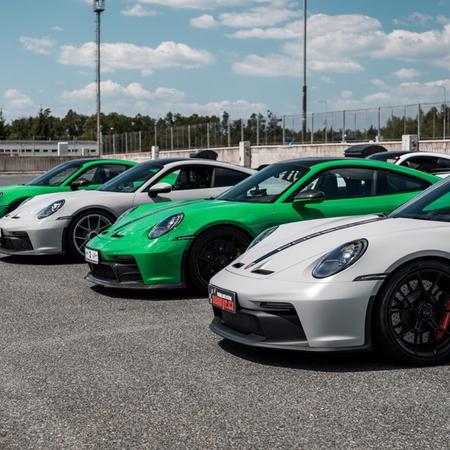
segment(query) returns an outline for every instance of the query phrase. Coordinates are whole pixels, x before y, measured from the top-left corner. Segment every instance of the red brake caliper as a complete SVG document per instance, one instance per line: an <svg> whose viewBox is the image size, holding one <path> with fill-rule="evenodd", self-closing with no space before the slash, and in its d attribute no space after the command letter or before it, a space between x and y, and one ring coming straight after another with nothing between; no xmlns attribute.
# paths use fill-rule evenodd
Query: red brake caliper
<svg viewBox="0 0 450 450"><path fill-rule="evenodd" d="M443 315L439 324L440 330L442 331L439 331L437 336L438 340L442 340L446 336L446 332L450 329L450 300L449 300L446 308L447 310Z"/></svg>

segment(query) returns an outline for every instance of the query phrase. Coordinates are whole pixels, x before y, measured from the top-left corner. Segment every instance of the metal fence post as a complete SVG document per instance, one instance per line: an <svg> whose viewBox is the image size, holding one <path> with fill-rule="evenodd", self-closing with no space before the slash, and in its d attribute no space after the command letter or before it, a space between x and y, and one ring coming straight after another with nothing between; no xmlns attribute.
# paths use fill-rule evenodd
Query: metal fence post
<svg viewBox="0 0 450 450"><path fill-rule="evenodd" d="M417 106L417 132L418 138L420 141L421 137L421 106L419 103Z"/></svg>
<svg viewBox="0 0 450 450"><path fill-rule="evenodd" d="M282 121L282 145L285 145L286 141L286 118L283 114Z"/></svg>
<svg viewBox="0 0 450 450"><path fill-rule="evenodd" d="M245 141L244 140L244 121L245 120L241 119L241 142Z"/></svg>
<svg viewBox="0 0 450 450"><path fill-rule="evenodd" d="M230 149L231 145L231 126L230 121L228 118L227 125L227 138L228 146Z"/></svg>
<svg viewBox="0 0 450 450"><path fill-rule="evenodd" d="M125 136L125 153L128 153L129 149L128 144L128 134L126 131Z"/></svg>
<svg viewBox="0 0 450 450"><path fill-rule="evenodd" d="M377 133L377 141L380 142L381 138L381 107L378 107L378 116Z"/></svg>
<svg viewBox="0 0 450 450"><path fill-rule="evenodd" d="M171 150L174 150L174 132L173 127L170 128L171 138Z"/></svg>
<svg viewBox="0 0 450 450"><path fill-rule="evenodd" d="M154 130L154 145L157 146L158 144L158 138L157 125L155 121Z"/></svg>
<svg viewBox="0 0 450 450"><path fill-rule="evenodd" d="M207 129L207 147L209 150L210 146L210 124L209 121L206 125Z"/></svg>
<svg viewBox="0 0 450 450"><path fill-rule="evenodd" d="M139 131L139 152L142 152L142 133L143 132Z"/></svg>
<svg viewBox="0 0 450 450"><path fill-rule="evenodd" d="M314 121L314 113L312 113L311 116L311 144L314 144L314 124L315 126Z"/></svg>
<svg viewBox="0 0 450 450"><path fill-rule="evenodd" d="M191 125L188 125L188 149L191 149Z"/></svg>
<svg viewBox="0 0 450 450"><path fill-rule="evenodd" d="M260 118L258 114L256 121L257 120L256 140L256 145L259 146L260 144Z"/></svg>
<svg viewBox="0 0 450 450"><path fill-rule="evenodd" d="M344 109L343 114L343 119L342 136L342 142L345 143L346 141L346 112Z"/></svg>

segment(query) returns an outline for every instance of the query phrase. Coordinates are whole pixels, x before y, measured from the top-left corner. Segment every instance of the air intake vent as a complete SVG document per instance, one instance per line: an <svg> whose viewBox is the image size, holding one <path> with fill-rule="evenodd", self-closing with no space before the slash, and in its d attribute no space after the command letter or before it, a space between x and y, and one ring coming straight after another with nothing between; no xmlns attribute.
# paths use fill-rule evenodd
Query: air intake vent
<svg viewBox="0 0 450 450"><path fill-rule="evenodd" d="M255 274L266 275L270 275L274 273L273 271L261 269L257 269L251 272Z"/></svg>
<svg viewBox="0 0 450 450"><path fill-rule="evenodd" d="M246 264L242 263L238 262L240 263L233 264L232 268L233 267L238 269L241 268Z"/></svg>

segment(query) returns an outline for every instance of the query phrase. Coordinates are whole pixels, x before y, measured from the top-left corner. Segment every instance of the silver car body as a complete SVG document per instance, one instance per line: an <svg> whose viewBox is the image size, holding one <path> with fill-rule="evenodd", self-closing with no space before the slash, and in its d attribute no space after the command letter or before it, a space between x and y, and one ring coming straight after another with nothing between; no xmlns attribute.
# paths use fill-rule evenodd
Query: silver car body
<svg viewBox="0 0 450 450"><path fill-rule="evenodd" d="M221 162L199 159L182 159L168 162L161 161L165 167L147 181L135 192L127 193L123 192L91 191L79 191L44 195L38 196L30 200L11 213L0 220L0 232L3 237L26 234L31 242L33 250L19 251L9 251L0 247L0 253L19 255L40 255L59 254L64 252L65 234L70 223L73 218L84 211L91 210L104 210L116 218L129 209L137 206L154 202L199 199L215 197L230 187L183 190L175 190L167 194L161 194L154 198L150 198L148 194L148 188L156 184L161 177L178 167L187 166L206 166L230 169L246 174L251 175L256 172L250 169ZM66 201L64 206L54 214L42 220L38 219L39 212L53 203L62 200Z"/></svg>
<svg viewBox="0 0 450 450"><path fill-rule="evenodd" d="M425 256L450 258L450 223L401 218L382 218L375 216L326 219L282 225L275 232L244 254L211 280L211 289L224 290L228 295L236 293L241 315L247 315L247 320L259 321L263 328L278 330L272 339L265 331L262 335L242 330L238 323L230 326L216 316L211 325L214 332L230 340L253 346L311 351L365 350L371 347L370 318L374 300L387 275L406 262ZM341 272L328 278L320 279L312 277L313 270L326 254L342 245L359 239L366 239L368 243L367 251L357 262ZM279 320L277 311L286 310L291 304L293 315L289 320ZM300 326L288 332L293 320L299 322ZM277 333L283 328L282 336ZM229 319L234 320L230 312Z"/></svg>

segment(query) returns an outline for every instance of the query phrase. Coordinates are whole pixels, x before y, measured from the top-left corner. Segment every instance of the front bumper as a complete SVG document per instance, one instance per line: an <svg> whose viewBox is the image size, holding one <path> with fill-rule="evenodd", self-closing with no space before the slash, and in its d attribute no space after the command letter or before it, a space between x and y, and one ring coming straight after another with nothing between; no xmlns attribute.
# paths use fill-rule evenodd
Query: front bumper
<svg viewBox="0 0 450 450"><path fill-rule="evenodd" d="M93 264L89 263L90 271L85 279L92 283L106 288L123 289L160 289L170 287L174 287L174 285L147 285L145 284L135 260L131 257L122 259L123 262L108 262L102 261L98 264ZM123 259L129 260L126 263ZM177 287L184 287L181 285Z"/></svg>
<svg viewBox="0 0 450 450"><path fill-rule="evenodd" d="M99 265L90 265L90 272L86 279L91 282L106 287L112 287L124 289L157 289L169 287L180 288L185 286L183 272L184 256L189 245L188 241L164 239L149 240L115 239L109 239L99 236L89 243L89 249L99 252Z"/></svg>
<svg viewBox="0 0 450 450"><path fill-rule="evenodd" d="M215 316L210 327L215 333L227 339L251 346L310 351L358 351L371 349L370 317L374 296L381 282L377 281L297 283L277 280L272 277L263 279L249 278L224 270L210 282L220 289L236 292L237 296L238 309L233 320L239 322L247 320L259 323L260 332L255 332L253 328L239 327L230 322L230 318L213 307ZM291 308L288 315L286 309Z"/></svg>
<svg viewBox="0 0 450 450"><path fill-rule="evenodd" d="M31 255L41 255L60 254L64 252L64 238L65 228L68 222L67 220L56 221L52 221L48 223L41 222L37 222L30 226L19 220L12 219L6 220L0 220L1 237L0 242L0 253L10 255L18 255L22 256Z"/></svg>

